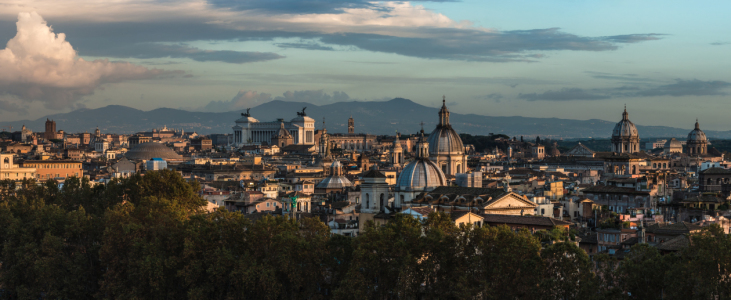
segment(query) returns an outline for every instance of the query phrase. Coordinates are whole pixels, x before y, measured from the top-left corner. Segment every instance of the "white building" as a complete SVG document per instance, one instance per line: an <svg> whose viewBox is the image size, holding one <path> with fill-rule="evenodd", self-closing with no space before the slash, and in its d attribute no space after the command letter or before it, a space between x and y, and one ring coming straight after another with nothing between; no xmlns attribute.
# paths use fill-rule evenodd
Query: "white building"
<svg viewBox="0 0 731 300"><path fill-rule="evenodd" d="M315 145L315 123L314 119L307 117L304 111L298 112L298 116L289 122L283 122L281 120L269 122L262 122L250 116L248 108L246 113L241 113L242 117L235 121L236 125L232 128L234 133L233 138L233 142L235 146L259 144L265 143L271 146L272 137L276 136L279 132L283 123L285 129L291 134L294 139L294 144Z"/></svg>
<svg viewBox="0 0 731 300"><path fill-rule="evenodd" d="M109 148L109 142L105 139L101 138L94 140L94 145L95 151L101 153L105 153Z"/></svg>
<svg viewBox="0 0 731 300"><path fill-rule="evenodd" d="M167 168L167 162L161 158L152 158L152 159L146 162L146 169L149 171L153 171L162 170Z"/></svg>

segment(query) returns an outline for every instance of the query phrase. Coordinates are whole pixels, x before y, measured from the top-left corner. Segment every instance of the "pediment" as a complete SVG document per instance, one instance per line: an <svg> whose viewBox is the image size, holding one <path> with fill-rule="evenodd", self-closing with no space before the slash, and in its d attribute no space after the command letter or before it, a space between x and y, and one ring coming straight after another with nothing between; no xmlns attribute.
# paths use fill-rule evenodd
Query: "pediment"
<svg viewBox="0 0 731 300"><path fill-rule="evenodd" d="M518 208L529 207L534 208L538 205L534 203L515 193L511 193L504 196L494 200L484 208L492 209L501 208Z"/></svg>

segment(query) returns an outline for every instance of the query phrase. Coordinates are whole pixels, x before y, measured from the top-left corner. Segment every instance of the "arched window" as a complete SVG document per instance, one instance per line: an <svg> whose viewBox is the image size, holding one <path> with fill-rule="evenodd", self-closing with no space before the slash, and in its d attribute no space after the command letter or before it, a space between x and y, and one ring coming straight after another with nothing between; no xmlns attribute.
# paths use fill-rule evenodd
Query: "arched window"
<svg viewBox="0 0 731 300"><path fill-rule="evenodd" d="M712 181L709 177L707 180L707 184L710 185L712 184Z"/></svg>
<svg viewBox="0 0 731 300"><path fill-rule="evenodd" d="M461 173L461 165L458 164L456 167L456 171L457 173Z"/></svg>
<svg viewBox="0 0 731 300"><path fill-rule="evenodd" d="M632 174L637 174L637 167L638 166L634 165L632 167Z"/></svg>
<svg viewBox="0 0 731 300"><path fill-rule="evenodd" d="M383 208L385 206L384 203L384 196L383 192L380 196L380 206L378 207Z"/></svg>
<svg viewBox="0 0 731 300"><path fill-rule="evenodd" d="M369 208L369 203L370 205L369 198L369 194L366 193L365 198L365 205L366 203L365 207L368 208Z"/></svg>
<svg viewBox="0 0 731 300"><path fill-rule="evenodd" d="M663 163L663 168L667 168L667 163Z"/></svg>
<svg viewBox="0 0 731 300"><path fill-rule="evenodd" d="M403 204L404 202L404 195L400 195L400 203Z"/></svg>
<svg viewBox="0 0 731 300"><path fill-rule="evenodd" d="M447 168L446 164L444 164L441 166L442 168L443 173L447 174Z"/></svg>

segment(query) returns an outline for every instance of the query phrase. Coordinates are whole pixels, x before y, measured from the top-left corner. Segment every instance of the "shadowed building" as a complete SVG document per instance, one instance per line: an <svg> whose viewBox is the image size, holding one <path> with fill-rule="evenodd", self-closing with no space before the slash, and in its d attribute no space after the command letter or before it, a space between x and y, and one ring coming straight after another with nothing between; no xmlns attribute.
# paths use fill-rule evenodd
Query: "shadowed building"
<svg viewBox="0 0 731 300"><path fill-rule="evenodd" d="M705 133L700 129L699 125L698 120L696 120L695 127L688 135L686 146L688 151L687 152L688 155L694 156L707 155L707 148L708 142Z"/></svg>

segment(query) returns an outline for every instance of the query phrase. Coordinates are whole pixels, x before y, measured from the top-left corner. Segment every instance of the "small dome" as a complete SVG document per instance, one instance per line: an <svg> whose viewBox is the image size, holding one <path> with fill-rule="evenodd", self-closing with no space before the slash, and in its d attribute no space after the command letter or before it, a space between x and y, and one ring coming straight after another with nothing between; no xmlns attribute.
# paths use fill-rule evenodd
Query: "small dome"
<svg viewBox="0 0 731 300"><path fill-rule="evenodd" d="M348 187L352 187L352 184L346 177L342 176L331 176L324 179L319 183L316 186L316 188L329 189L342 189Z"/></svg>
<svg viewBox="0 0 731 300"><path fill-rule="evenodd" d="M665 143L664 148L682 148L682 146L681 142L674 138L672 138Z"/></svg>
<svg viewBox="0 0 731 300"><path fill-rule="evenodd" d="M352 183L345 177L343 176L341 171L342 165L337 159L331 165L331 176L324 179L316 185L316 188L329 189L342 189L348 187L352 187Z"/></svg>
<svg viewBox="0 0 731 300"><path fill-rule="evenodd" d="M639 137L638 131L636 127L628 118L628 114L626 110L623 112L623 119L615 125L612 135L612 137L624 138L635 137Z"/></svg>
<svg viewBox="0 0 731 300"><path fill-rule="evenodd" d="M445 176L439 167L435 163L428 159L421 158L413 161L406 165L399 176L397 183L397 187L402 190L422 190L447 185L447 181Z"/></svg>
<svg viewBox="0 0 731 300"><path fill-rule="evenodd" d="M285 128L284 123L285 122L280 122L280 128L278 132L277 137L282 138L292 138L292 136L289 131Z"/></svg>
<svg viewBox="0 0 731 300"><path fill-rule="evenodd" d="M463 154L464 150L464 146L460 137L450 126L438 126L429 136L428 140L429 146L429 154L445 155L450 154L455 155Z"/></svg>
<svg viewBox="0 0 731 300"><path fill-rule="evenodd" d="M695 129L691 131L688 135L687 141L690 143L695 142L706 142L707 138L704 132L699 128L699 124L697 120L695 124Z"/></svg>
<svg viewBox="0 0 731 300"><path fill-rule="evenodd" d="M180 160L184 158L170 148L160 143L148 142L137 145L126 153L125 155L128 159L143 160L150 160L153 158L160 158L166 160Z"/></svg>

